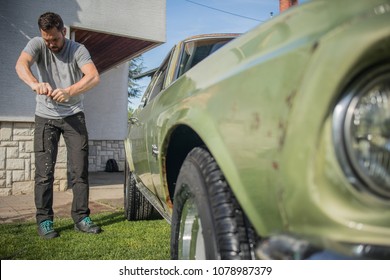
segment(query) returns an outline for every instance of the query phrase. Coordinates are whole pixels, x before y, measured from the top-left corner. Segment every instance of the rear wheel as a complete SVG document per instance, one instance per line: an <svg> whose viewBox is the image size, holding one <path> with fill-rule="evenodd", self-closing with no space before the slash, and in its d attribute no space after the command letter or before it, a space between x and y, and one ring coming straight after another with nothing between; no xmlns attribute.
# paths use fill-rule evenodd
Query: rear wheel
<svg viewBox="0 0 390 280"><path fill-rule="evenodd" d="M126 219L130 221L141 220L146 220L151 218L153 213L154 213L154 209L152 205L143 195L139 190L136 185L136 181L133 173L129 169L126 162L125 184L124 182L124 214Z"/></svg>
<svg viewBox="0 0 390 280"><path fill-rule="evenodd" d="M203 148L195 148L189 153L182 166L178 178L174 198L174 205L172 217L171 244L171 259L252 259L254 255L252 249L253 231L233 194L216 162L208 151Z"/></svg>

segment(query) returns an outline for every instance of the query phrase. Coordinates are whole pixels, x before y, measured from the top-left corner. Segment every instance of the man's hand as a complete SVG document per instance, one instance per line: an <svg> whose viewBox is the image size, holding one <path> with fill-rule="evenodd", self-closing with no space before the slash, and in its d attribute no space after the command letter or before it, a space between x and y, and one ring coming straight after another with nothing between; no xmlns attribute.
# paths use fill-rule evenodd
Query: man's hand
<svg viewBox="0 0 390 280"><path fill-rule="evenodd" d="M54 100L61 103L69 101L70 95L69 90L65 89L55 89L54 92L53 90L49 96L51 96L53 100Z"/></svg>
<svg viewBox="0 0 390 280"><path fill-rule="evenodd" d="M51 95L53 91L52 88L49 83L42 83L36 82L31 85L32 90L37 94L42 95L46 95L50 96Z"/></svg>

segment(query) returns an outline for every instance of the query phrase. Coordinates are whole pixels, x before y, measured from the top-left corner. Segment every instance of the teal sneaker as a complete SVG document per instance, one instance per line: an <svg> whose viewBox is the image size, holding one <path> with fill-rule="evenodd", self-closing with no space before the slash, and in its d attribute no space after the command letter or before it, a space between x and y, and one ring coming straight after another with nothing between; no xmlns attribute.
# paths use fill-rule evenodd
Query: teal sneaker
<svg viewBox="0 0 390 280"><path fill-rule="evenodd" d="M49 220L45 220L38 225L38 234L42 237L46 239L50 239L54 238L59 237L59 235L53 228L53 221Z"/></svg>
<svg viewBox="0 0 390 280"><path fill-rule="evenodd" d="M89 216L87 216L84 218L79 222L75 224L75 230L78 231L86 233L90 233L97 234L101 232L102 230L100 227L93 223Z"/></svg>

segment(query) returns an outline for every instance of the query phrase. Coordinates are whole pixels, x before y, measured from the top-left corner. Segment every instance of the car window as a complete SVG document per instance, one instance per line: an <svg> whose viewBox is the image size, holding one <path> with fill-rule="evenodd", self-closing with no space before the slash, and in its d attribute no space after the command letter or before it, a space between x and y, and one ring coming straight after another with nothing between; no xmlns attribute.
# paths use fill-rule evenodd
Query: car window
<svg viewBox="0 0 390 280"><path fill-rule="evenodd" d="M195 40L184 43L184 45L177 78L184 74L186 72L208 56L217 50L231 40L233 38L212 38L210 39Z"/></svg>
<svg viewBox="0 0 390 280"><path fill-rule="evenodd" d="M153 88L150 95L149 94L148 102L158 95L159 91L160 93L163 88L163 84L165 79L166 74L167 66L165 63L161 69L156 73L156 80L154 84Z"/></svg>
<svg viewBox="0 0 390 280"><path fill-rule="evenodd" d="M149 102L158 95L158 94L163 88L164 81L165 79L166 73L174 48L171 49L171 50L165 58L161 65L156 71L153 75L153 76L147 88L143 98L142 99L141 103L142 103L144 107Z"/></svg>
<svg viewBox="0 0 390 280"><path fill-rule="evenodd" d="M151 87L150 92L147 97L147 99L145 105L148 103L153 99L161 92L163 88L164 82L167 72L168 67L172 53L170 53L166 58L160 67L154 75L151 82Z"/></svg>

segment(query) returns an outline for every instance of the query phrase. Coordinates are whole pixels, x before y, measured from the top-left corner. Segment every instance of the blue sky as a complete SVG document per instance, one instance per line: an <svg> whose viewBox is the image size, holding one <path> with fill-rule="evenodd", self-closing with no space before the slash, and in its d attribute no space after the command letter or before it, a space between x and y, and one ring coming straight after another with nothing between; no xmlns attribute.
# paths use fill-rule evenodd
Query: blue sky
<svg viewBox="0 0 390 280"><path fill-rule="evenodd" d="M166 10L166 42L142 55L145 71L158 67L172 47L179 41L185 38L195 35L209 33L243 33L271 18L271 13L275 15L279 14L279 0L166 0L167 9ZM139 84L145 89L151 79L145 78L139 81ZM139 105L139 100L132 100L131 107L135 108Z"/></svg>
<svg viewBox="0 0 390 280"><path fill-rule="evenodd" d="M271 12L276 16L279 12L279 0L166 0L167 7L166 14L166 43L151 50L143 55L146 70L154 68L158 66L175 43L187 37L200 34L209 33L243 33L251 29L262 22L268 20L271 16Z"/></svg>

